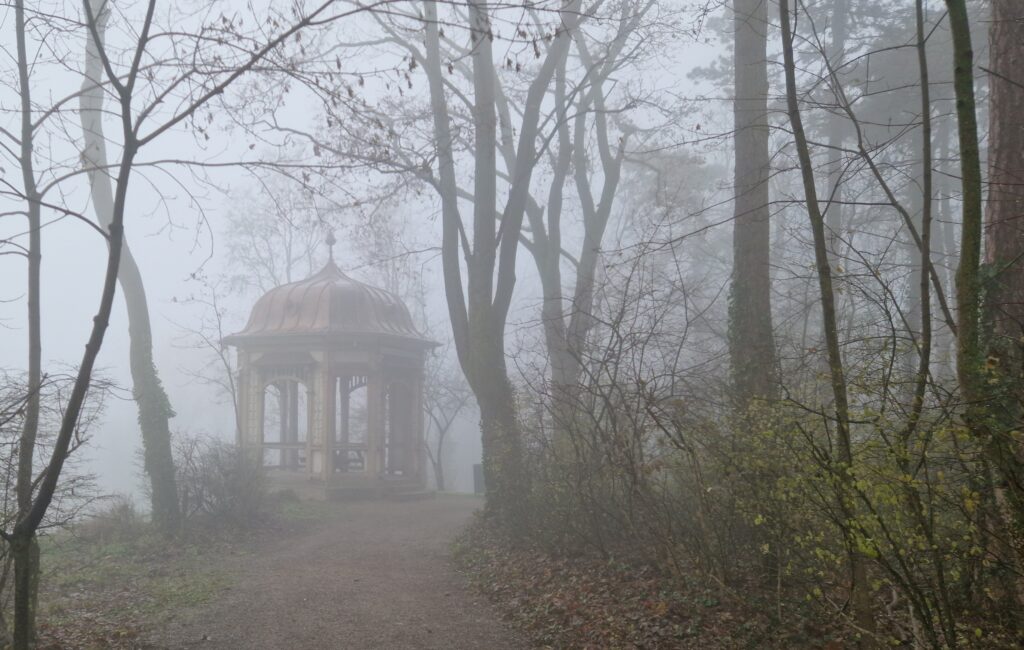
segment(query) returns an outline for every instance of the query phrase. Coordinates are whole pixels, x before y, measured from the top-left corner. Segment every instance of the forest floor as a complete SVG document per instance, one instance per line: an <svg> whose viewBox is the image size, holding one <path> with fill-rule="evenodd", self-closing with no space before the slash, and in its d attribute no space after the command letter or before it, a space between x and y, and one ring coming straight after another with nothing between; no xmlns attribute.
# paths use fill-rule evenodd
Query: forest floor
<svg viewBox="0 0 1024 650"><path fill-rule="evenodd" d="M44 541L42 589L39 610L42 648L238 649L368 648L508 649L528 647L523 638L509 628L483 597L472 590L450 561L452 542L481 503L473 497L443 496L415 502L362 502L352 503L284 502L268 524L251 532L227 534L223 530L199 532L176 544L119 534L100 539L59 535Z"/></svg>
<svg viewBox="0 0 1024 650"><path fill-rule="evenodd" d="M780 618L779 605L762 585L750 584L727 590L711 580L696 566L686 568L684 577L674 578L658 571L638 557L634 549L621 549L617 556L586 554L555 556L528 545L513 545L487 521L476 518L456 540L454 559L479 593L484 593L514 625L526 635L534 647L595 649L618 648L720 650L810 649L835 650L856 647L856 643L845 643L836 622L817 619L807 610L786 605L786 614Z"/></svg>

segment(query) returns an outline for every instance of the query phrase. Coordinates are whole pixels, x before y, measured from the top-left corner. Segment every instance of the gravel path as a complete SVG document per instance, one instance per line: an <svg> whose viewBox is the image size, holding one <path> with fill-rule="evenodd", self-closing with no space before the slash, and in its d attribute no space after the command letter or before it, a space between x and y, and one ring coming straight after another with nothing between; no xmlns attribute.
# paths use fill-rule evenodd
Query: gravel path
<svg viewBox="0 0 1024 650"><path fill-rule="evenodd" d="M276 649L464 649L501 650L527 647L520 637L506 627L482 597L471 593L449 562L450 542L481 502L471 497L444 497L414 502L368 502L326 505L326 515L318 521L301 522L258 544L255 555L229 559L216 568L231 575L231 587L213 602L186 612L159 631L158 645L170 648Z"/></svg>

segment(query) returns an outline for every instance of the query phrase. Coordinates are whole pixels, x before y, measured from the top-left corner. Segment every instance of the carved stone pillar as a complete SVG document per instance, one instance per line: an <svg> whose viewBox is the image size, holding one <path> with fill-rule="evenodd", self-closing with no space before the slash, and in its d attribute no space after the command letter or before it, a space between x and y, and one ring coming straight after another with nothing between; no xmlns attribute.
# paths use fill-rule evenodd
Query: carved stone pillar
<svg viewBox="0 0 1024 650"><path fill-rule="evenodd" d="M337 381L339 406L338 438L338 444L340 451L338 455L338 469L342 472L347 472L349 468L350 418L350 399L352 378L348 376L340 376Z"/></svg>
<svg viewBox="0 0 1024 650"><path fill-rule="evenodd" d="M299 416L298 408L299 382L288 379L285 383L286 399L286 410L285 442L295 445L299 442L298 430ZM288 449L283 452L283 456L285 469L294 470L298 469L298 449Z"/></svg>
<svg viewBox="0 0 1024 650"><path fill-rule="evenodd" d="M412 437L413 441L414 476L421 485L425 484L426 474L425 422L424 405L424 384L423 369L419 368L417 372L412 392L412 406L414 410L412 419L413 427Z"/></svg>
<svg viewBox="0 0 1024 650"><path fill-rule="evenodd" d="M253 425L250 415L250 406L253 398L250 388L250 370L246 360L247 356L239 351L238 358L238 373L237 382L238 390L235 416L236 420L236 444L240 447L246 447L251 441L251 433Z"/></svg>
<svg viewBox="0 0 1024 650"><path fill-rule="evenodd" d="M239 430L240 446L258 457L261 465L264 461L263 443L264 437L264 404L265 398L262 374L259 368L252 365L248 354L242 362L239 374Z"/></svg>
<svg viewBox="0 0 1024 650"><path fill-rule="evenodd" d="M331 477L333 470L333 450L335 398L334 381L330 370L329 355L324 354L316 369L312 382L315 388L312 392L314 439L312 445L312 461L310 465L310 474L326 480Z"/></svg>
<svg viewBox="0 0 1024 650"><path fill-rule="evenodd" d="M369 369L367 379L367 444L366 475L373 477L377 477L384 471L383 447L385 430L385 401L384 397L385 385L379 364L372 364Z"/></svg>
<svg viewBox="0 0 1024 650"><path fill-rule="evenodd" d="M413 423L412 413L413 401L409 384L402 382L394 382L391 386L391 450L393 457L391 472L399 472L405 477L413 475L415 470L412 453Z"/></svg>

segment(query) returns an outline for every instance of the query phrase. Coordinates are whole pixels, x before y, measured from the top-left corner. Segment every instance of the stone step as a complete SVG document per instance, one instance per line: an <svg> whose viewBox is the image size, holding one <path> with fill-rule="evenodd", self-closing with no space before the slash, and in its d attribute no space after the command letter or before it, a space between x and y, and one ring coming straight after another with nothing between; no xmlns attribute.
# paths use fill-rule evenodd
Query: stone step
<svg viewBox="0 0 1024 650"><path fill-rule="evenodd" d="M423 497L415 496L407 499L406 495L418 495L426 491L420 482L409 479L385 479L359 483L353 483L345 485L328 485L323 488L325 496L328 500L348 501L381 499L410 500Z"/></svg>
<svg viewBox="0 0 1024 650"><path fill-rule="evenodd" d="M388 500L400 502L416 501L421 500L430 499L435 497L435 492L421 489L416 491L406 491L394 493L388 496Z"/></svg>

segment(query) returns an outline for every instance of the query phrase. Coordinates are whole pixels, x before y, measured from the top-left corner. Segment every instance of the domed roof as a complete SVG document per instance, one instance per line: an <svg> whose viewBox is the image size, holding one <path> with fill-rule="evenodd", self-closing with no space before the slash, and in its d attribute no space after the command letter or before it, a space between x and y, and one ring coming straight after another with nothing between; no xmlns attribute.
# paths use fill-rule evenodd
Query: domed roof
<svg viewBox="0 0 1024 650"><path fill-rule="evenodd" d="M242 331L225 338L225 342L234 345L250 342L275 342L288 337L302 338L312 336L334 339L341 337L394 337L426 346L435 345L417 332L407 308L399 298L391 293L355 280L342 272L331 259L322 270L306 279L276 287L264 294L254 305L248 323Z"/></svg>

